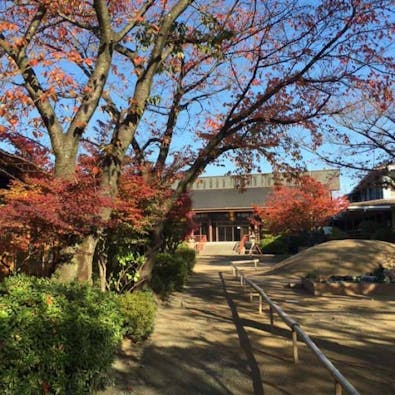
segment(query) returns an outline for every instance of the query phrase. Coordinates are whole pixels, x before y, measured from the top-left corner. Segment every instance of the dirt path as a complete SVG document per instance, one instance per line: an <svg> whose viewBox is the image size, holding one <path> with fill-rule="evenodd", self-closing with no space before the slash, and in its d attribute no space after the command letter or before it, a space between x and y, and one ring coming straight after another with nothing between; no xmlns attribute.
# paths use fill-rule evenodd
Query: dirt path
<svg viewBox="0 0 395 395"><path fill-rule="evenodd" d="M171 395L196 394L293 394L334 394L334 385L329 373L317 363L314 356L304 347L300 347L300 363L295 366L292 361L290 336L288 329L277 320L274 330L269 329L267 313L259 314L255 304L251 304L248 294L242 292L237 281L232 278L229 261L243 257L200 257L193 275L183 293L174 294L167 304L160 306L155 330L149 341L142 346L126 344L114 367L116 385L102 394ZM307 333L311 334L330 359L363 394L395 394L395 386L392 371L395 364L394 321L395 302L386 303L338 297L332 300L309 297L283 287L283 283L274 279L267 283L265 278L265 284L271 296L293 317L301 322ZM246 268L259 282L264 280L253 268ZM377 322L368 321L371 315Z"/></svg>
<svg viewBox="0 0 395 395"><path fill-rule="evenodd" d="M148 342L142 347L125 343L123 353L115 364L117 386L107 390L105 394L131 393L140 395L167 394L177 395L182 394L263 394L262 382L259 368L248 345L248 339L245 333L238 333L234 320L238 317L233 305L229 306L226 295L229 296L218 273L226 262L225 272L229 270L229 256L221 261L217 256L213 265L208 258L200 259L193 275L182 293L175 293L167 303L160 306L154 332ZM240 346L239 335L247 353Z"/></svg>

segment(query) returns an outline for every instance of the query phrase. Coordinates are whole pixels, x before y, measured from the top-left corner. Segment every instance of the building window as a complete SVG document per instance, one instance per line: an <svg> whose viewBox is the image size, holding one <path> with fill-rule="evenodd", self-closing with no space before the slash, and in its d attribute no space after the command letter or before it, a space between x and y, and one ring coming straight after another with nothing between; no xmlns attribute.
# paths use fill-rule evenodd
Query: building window
<svg viewBox="0 0 395 395"><path fill-rule="evenodd" d="M252 215L252 213L250 212L236 212L236 219L241 220L248 220Z"/></svg>
<svg viewBox="0 0 395 395"><path fill-rule="evenodd" d="M220 221L229 221L229 213L225 212L215 212L211 214L213 220Z"/></svg>
<svg viewBox="0 0 395 395"><path fill-rule="evenodd" d="M374 199L383 199L383 189L381 188L375 188L375 193L374 197L375 195Z"/></svg>

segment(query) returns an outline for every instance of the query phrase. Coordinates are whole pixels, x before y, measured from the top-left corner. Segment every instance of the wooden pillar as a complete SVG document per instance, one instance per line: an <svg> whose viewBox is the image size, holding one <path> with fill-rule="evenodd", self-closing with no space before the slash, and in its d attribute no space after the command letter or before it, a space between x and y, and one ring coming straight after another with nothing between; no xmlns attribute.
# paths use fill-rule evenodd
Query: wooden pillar
<svg viewBox="0 0 395 395"><path fill-rule="evenodd" d="M293 355L294 363L297 364L299 360L297 344L297 333L293 328L292 330L292 335L293 351Z"/></svg>
<svg viewBox="0 0 395 395"><path fill-rule="evenodd" d="M272 306L271 305L269 309L270 323L270 330L273 331L274 323L274 314Z"/></svg>
<svg viewBox="0 0 395 395"><path fill-rule="evenodd" d="M337 395L341 395L343 394L342 387L336 380L335 383L335 394Z"/></svg>

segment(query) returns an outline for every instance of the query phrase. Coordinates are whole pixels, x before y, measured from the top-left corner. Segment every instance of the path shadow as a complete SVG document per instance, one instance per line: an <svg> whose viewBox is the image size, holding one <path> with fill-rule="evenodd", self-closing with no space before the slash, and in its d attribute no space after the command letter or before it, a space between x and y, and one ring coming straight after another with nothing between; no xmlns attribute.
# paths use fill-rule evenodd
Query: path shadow
<svg viewBox="0 0 395 395"><path fill-rule="evenodd" d="M240 318L238 314L236 306L227 290L224 278L220 271L219 275L221 279L225 297L230 309L232 314L232 318L236 328L239 339L240 346L244 350L251 372L251 376L253 383L254 395L264 395L264 390L262 384L262 379L260 370L252 350L248 335L243 326Z"/></svg>

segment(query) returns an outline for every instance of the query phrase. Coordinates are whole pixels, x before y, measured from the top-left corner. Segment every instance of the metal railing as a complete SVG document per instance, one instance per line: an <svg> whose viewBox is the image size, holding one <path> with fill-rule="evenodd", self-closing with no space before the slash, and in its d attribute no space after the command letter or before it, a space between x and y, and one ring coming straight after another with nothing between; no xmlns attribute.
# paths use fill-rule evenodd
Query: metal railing
<svg viewBox="0 0 395 395"><path fill-rule="evenodd" d="M251 260L247 261L231 261L234 278L240 278L240 285L244 288L246 284L255 290L259 297L259 313L262 314L263 308L263 300L269 305L270 325L273 330L274 324L274 311L291 330L293 358L295 364L299 362L298 347L298 336L302 340L334 378L335 384L335 395L342 395L343 389L352 395L360 395L353 385L349 382L323 353L306 333L302 329L299 323L290 317L275 303L274 303L261 287L245 276L245 274L235 265L242 263L254 263L254 266L257 267L256 260ZM253 293L250 293L250 300L253 300Z"/></svg>

